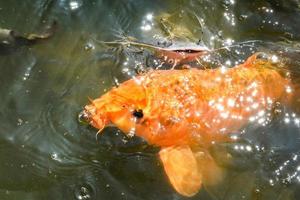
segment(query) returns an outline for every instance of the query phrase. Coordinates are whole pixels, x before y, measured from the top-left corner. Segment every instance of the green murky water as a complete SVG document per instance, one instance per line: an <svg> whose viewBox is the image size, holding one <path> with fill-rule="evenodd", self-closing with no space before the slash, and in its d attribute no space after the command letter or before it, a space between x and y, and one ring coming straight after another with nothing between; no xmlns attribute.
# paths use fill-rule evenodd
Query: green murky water
<svg viewBox="0 0 300 200"><path fill-rule="evenodd" d="M296 0L243 1L229 0L172 0L166 1L142 0L138 1L100 0L0 0L0 27L14 30L22 34L41 31L54 21L58 21L54 36L33 46L17 46L1 49L0 62L0 199L6 200L21 199L160 199L188 199L179 195L170 187L156 154L157 150L138 138L127 139L115 128L107 128L102 136L95 137L96 130L79 123L76 116L88 102L88 97L95 98L113 86L117 80L121 82L133 76L138 68L154 67L152 53L137 48L114 46L106 46L96 41L109 41L133 37L138 41L157 45L181 42L200 43L211 49L247 41L253 41L246 45L233 47L216 53L215 60L221 63L240 62L255 51L264 51L279 54L288 60L292 75L296 80L300 65L300 2ZM293 110L283 110L283 114L266 126L253 125L243 130L246 142L224 147L232 153L235 163L226 165L227 177L219 186L204 189L192 199L300 199L300 177L300 142L298 116ZM216 149L216 159L222 160L221 150ZM246 151L250 147L256 151Z"/></svg>

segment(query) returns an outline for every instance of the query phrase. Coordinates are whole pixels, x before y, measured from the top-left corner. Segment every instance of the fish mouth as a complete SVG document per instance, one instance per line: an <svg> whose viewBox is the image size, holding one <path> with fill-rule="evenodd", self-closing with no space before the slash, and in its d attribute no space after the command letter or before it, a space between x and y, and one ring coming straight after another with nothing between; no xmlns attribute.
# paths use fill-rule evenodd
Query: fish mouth
<svg viewBox="0 0 300 200"><path fill-rule="evenodd" d="M91 120L91 118L92 114L87 110L85 109L81 111L78 115L78 121L83 124L90 124Z"/></svg>
<svg viewBox="0 0 300 200"><path fill-rule="evenodd" d="M82 123L84 123L91 124L91 123L93 120L93 116L97 115L96 114L96 110L95 106L91 105L86 105L88 106L85 106L83 110L78 114L78 121Z"/></svg>
<svg viewBox="0 0 300 200"><path fill-rule="evenodd" d="M90 125L96 128L100 131L105 127L108 121L106 117L105 113L99 114L96 107L92 105L89 105L85 106L84 110L79 113L78 116L78 121L83 124L88 125Z"/></svg>

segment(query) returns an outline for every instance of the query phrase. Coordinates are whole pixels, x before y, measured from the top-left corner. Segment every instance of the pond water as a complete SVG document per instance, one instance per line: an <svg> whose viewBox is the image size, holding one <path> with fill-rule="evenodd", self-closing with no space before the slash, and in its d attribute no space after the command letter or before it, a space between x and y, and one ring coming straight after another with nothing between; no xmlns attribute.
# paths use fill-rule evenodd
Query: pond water
<svg viewBox="0 0 300 200"><path fill-rule="evenodd" d="M0 0L0 27L13 30L23 35L41 32L54 21L58 22L53 36L34 45L13 46L0 51L0 199L6 200L21 199L84 199L88 200L101 199L161 199L166 200L177 199L300 199L300 146L299 109L279 107L280 113L266 126L253 124L243 129L243 141L235 144L221 144L213 148L215 159L224 165L227 174L225 180L217 186L203 189L195 197L187 198L179 195L171 187L164 173L163 168L157 156L158 148L149 146L139 137L128 139L117 128L109 127L96 138L97 130L78 122L78 114L88 102L88 97L96 98L119 82L126 80L135 75L137 70L148 68L155 68L156 63L151 51L137 47L104 44L99 41L130 40L157 45L164 45L180 43L200 43L210 49L217 49L224 46L230 46L226 49L216 50L207 64L217 65L221 63L231 66L242 61L256 51L262 51L278 55L286 59L292 79L296 82L299 77L300 65L300 2L296 0L261 0L247 1L225 0L126 0L22 0ZM231 152L234 162L226 164L223 152Z"/></svg>

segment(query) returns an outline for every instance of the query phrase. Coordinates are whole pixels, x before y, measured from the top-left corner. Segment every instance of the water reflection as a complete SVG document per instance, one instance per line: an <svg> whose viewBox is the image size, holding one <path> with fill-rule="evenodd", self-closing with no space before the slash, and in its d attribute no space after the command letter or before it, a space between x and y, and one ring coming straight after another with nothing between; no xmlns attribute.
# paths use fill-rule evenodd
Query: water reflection
<svg viewBox="0 0 300 200"><path fill-rule="evenodd" d="M174 192L167 181L156 155L157 149L148 146L139 138L127 139L117 129L109 128L95 141L95 130L78 123L77 114L88 101L88 97L94 98L114 85L115 79L120 82L136 74L136 70L150 67L156 68L160 63L155 64L150 52L139 48L132 52L130 48L106 47L98 44L94 40L112 41L125 37L133 37L138 41L156 45L171 41L175 43L179 41L195 43L199 41L211 49L251 40L257 41L250 46L246 45L216 52L200 60L204 66L217 67L241 62L254 51L271 51L281 55L286 59L292 79L296 81L299 76L299 3L295 1L196 1L110 1L50 0L22 1L0 1L0 26L26 34L38 31L54 20L59 24L55 34L47 41L32 47L23 46L7 55L0 55L0 99L0 159L1 199L167 199L185 199ZM218 187L205 189L192 199L299 199L299 116L296 110L288 110L278 105L278 116L262 126L254 122L236 134L244 139L244 143L231 144L220 144L214 152L219 164L228 169L227 179ZM253 121L258 121L268 114L258 112Z"/></svg>

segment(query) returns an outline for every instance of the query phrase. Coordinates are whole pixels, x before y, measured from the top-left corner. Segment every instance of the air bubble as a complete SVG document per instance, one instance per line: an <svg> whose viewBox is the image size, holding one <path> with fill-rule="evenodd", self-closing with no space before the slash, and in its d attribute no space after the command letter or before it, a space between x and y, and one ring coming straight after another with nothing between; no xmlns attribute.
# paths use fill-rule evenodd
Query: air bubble
<svg viewBox="0 0 300 200"><path fill-rule="evenodd" d="M96 49L95 48L95 46L91 43L87 43L84 47L85 50L88 51Z"/></svg>
<svg viewBox="0 0 300 200"><path fill-rule="evenodd" d="M75 196L77 200L87 200L91 199L91 192L89 188L87 187L82 186L78 189L80 190L75 191Z"/></svg>

